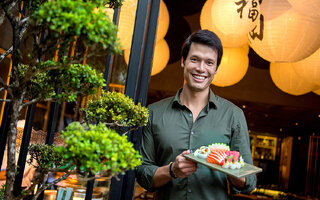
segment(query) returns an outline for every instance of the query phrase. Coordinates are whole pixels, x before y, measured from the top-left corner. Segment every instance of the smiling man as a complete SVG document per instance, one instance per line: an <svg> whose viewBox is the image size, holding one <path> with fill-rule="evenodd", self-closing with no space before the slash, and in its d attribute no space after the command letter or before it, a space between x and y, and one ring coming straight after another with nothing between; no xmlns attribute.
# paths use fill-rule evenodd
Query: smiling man
<svg viewBox="0 0 320 200"><path fill-rule="evenodd" d="M231 150L235 150L240 152L245 162L252 164L248 131L246 121L242 110L227 100L216 95L210 90L210 85L221 61L223 50L220 39L214 33L207 30L200 30L190 35L186 40L182 48L181 66L184 71L184 83L181 89L177 92L176 96L165 99L150 105L149 110L150 115L148 125L143 129L141 152L143 163L136 171L139 184L148 190L156 191L156 199L168 199L180 200L184 199L219 200L228 199L228 181L231 193L248 193L255 188L256 180L255 175L250 175L244 178L237 179L213 170L186 159L184 155L190 153L190 149L194 149L214 143L224 143L230 146Z"/></svg>

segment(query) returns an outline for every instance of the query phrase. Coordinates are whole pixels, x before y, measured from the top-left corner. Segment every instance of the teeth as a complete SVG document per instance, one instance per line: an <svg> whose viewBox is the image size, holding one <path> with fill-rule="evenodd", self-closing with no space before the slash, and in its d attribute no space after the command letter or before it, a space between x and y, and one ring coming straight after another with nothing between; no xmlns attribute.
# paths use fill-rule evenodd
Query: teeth
<svg viewBox="0 0 320 200"><path fill-rule="evenodd" d="M206 79L204 78L206 77L195 75L192 76L198 79L202 80Z"/></svg>

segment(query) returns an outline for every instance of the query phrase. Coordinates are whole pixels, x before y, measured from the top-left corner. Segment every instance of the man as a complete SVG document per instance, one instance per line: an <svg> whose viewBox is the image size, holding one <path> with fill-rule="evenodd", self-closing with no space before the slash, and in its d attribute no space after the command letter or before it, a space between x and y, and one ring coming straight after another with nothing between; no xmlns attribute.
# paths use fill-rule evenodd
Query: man
<svg viewBox="0 0 320 200"><path fill-rule="evenodd" d="M251 175L240 179L229 177L221 172L213 171L206 167L186 159L184 155L204 145L208 145L214 143L224 143L231 146L231 150L235 150L240 152L245 162L252 164L248 131L246 121L242 110L237 107L230 102L214 94L209 87L216 73L221 60L223 50L220 39L213 33L207 30L200 30L190 35L186 40L183 46L182 51L181 66L184 71L184 83L182 88L177 93L175 97L171 97L160 101L149 106L149 111L150 115L148 124L143 130L141 152L143 163L136 171L139 184L149 190L156 191L158 199L172 199L176 200L187 199L198 200L211 199L215 199L219 200L228 199L228 182L229 180L231 192L236 193L242 192L247 193L255 189L256 179L255 175Z"/></svg>

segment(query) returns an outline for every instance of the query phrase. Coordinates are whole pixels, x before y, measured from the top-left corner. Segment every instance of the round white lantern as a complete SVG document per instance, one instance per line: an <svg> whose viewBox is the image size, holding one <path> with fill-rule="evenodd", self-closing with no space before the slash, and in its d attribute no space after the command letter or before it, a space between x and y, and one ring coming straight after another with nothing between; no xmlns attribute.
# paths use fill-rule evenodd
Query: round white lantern
<svg viewBox="0 0 320 200"><path fill-rule="evenodd" d="M207 29L217 34L220 39L222 43L223 47L241 47L247 44L248 43L248 39L247 32L245 34L241 35L235 34L235 31L231 34L225 34L219 31L214 24L215 20L213 20L211 13L212 3L213 5L214 0L207 0L204 5L201 11L200 18L200 25L202 30Z"/></svg>
<svg viewBox="0 0 320 200"><path fill-rule="evenodd" d="M170 56L170 50L168 45L165 39L163 39L159 41L155 44L155 46L153 58L152 68L151 72L151 76L155 75L161 72L166 66L169 60ZM130 49L126 49L125 51L124 49L124 58L126 63L128 64L129 60L130 53Z"/></svg>
<svg viewBox="0 0 320 200"><path fill-rule="evenodd" d="M296 73L304 79L304 80L317 85L320 85L320 49L317 50L317 51L310 56L300 61L293 63L293 67Z"/></svg>
<svg viewBox="0 0 320 200"><path fill-rule="evenodd" d="M249 62L248 53L249 49L248 44L244 46L239 48L223 48L223 54L220 66L219 66L216 74L212 82L214 85L222 87L229 86L233 85L239 82L245 75L247 71Z"/></svg>
<svg viewBox="0 0 320 200"><path fill-rule="evenodd" d="M259 21L260 11L260 6L258 0L248 0L244 1L238 0L214 0L211 10L211 15L217 29L221 32L226 35L241 36L245 34L252 30Z"/></svg>
<svg viewBox="0 0 320 200"><path fill-rule="evenodd" d="M296 62L309 56L317 50L320 46L320 22L315 18L305 15L303 15L293 9L291 5L285 0L278 0L274 1L270 0L263 0L261 7L261 14L264 20L260 22L259 26L254 30L249 33L249 44L259 56L271 62Z"/></svg>
<svg viewBox="0 0 320 200"><path fill-rule="evenodd" d="M315 87L315 85L306 81L303 79L297 74L293 68L292 63L270 63L270 71L271 77L275 85L281 90L292 95L302 95L312 91Z"/></svg>
<svg viewBox="0 0 320 200"><path fill-rule="evenodd" d="M320 17L320 0L288 0L289 2L294 8L295 9L304 14L317 17Z"/></svg>
<svg viewBox="0 0 320 200"><path fill-rule="evenodd" d="M118 27L118 33L117 35L120 41L123 50L124 49L129 49L131 45L134 28L135 21L135 17L137 5L137 0L124 0L120 10L120 13ZM160 3L158 22L157 28L157 32L156 41L158 41L162 39L166 34L169 27L169 13L167 8L164 2L161 0ZM114 18L113 17L114 10L110 8L106 8L105 10L107 13L110 19Z"/></svg>

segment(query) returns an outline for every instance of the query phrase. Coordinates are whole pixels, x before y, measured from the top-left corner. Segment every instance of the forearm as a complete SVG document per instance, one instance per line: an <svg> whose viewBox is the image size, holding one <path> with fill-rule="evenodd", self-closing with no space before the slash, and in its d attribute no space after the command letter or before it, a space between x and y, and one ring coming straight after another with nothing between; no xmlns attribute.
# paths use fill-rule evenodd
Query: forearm
<svg viewBox="0 0 320 200"><path fill-rule="evenodd" d="M245 177L241 178L236 178L229 176L228 177L228 178L232 185L233 185L237 188L239 189L243 189L245 187L246 179Z"/></svg>
<svg viewBox="0 0 320 200"><path fill-rule="evenodd" d="M156 171L153 177L153 188L157 188L162 186L166 184L167 183L172 180L172 177L170 176L169 169L169 165L164 165L166 166L159 167Z"/></svg>

